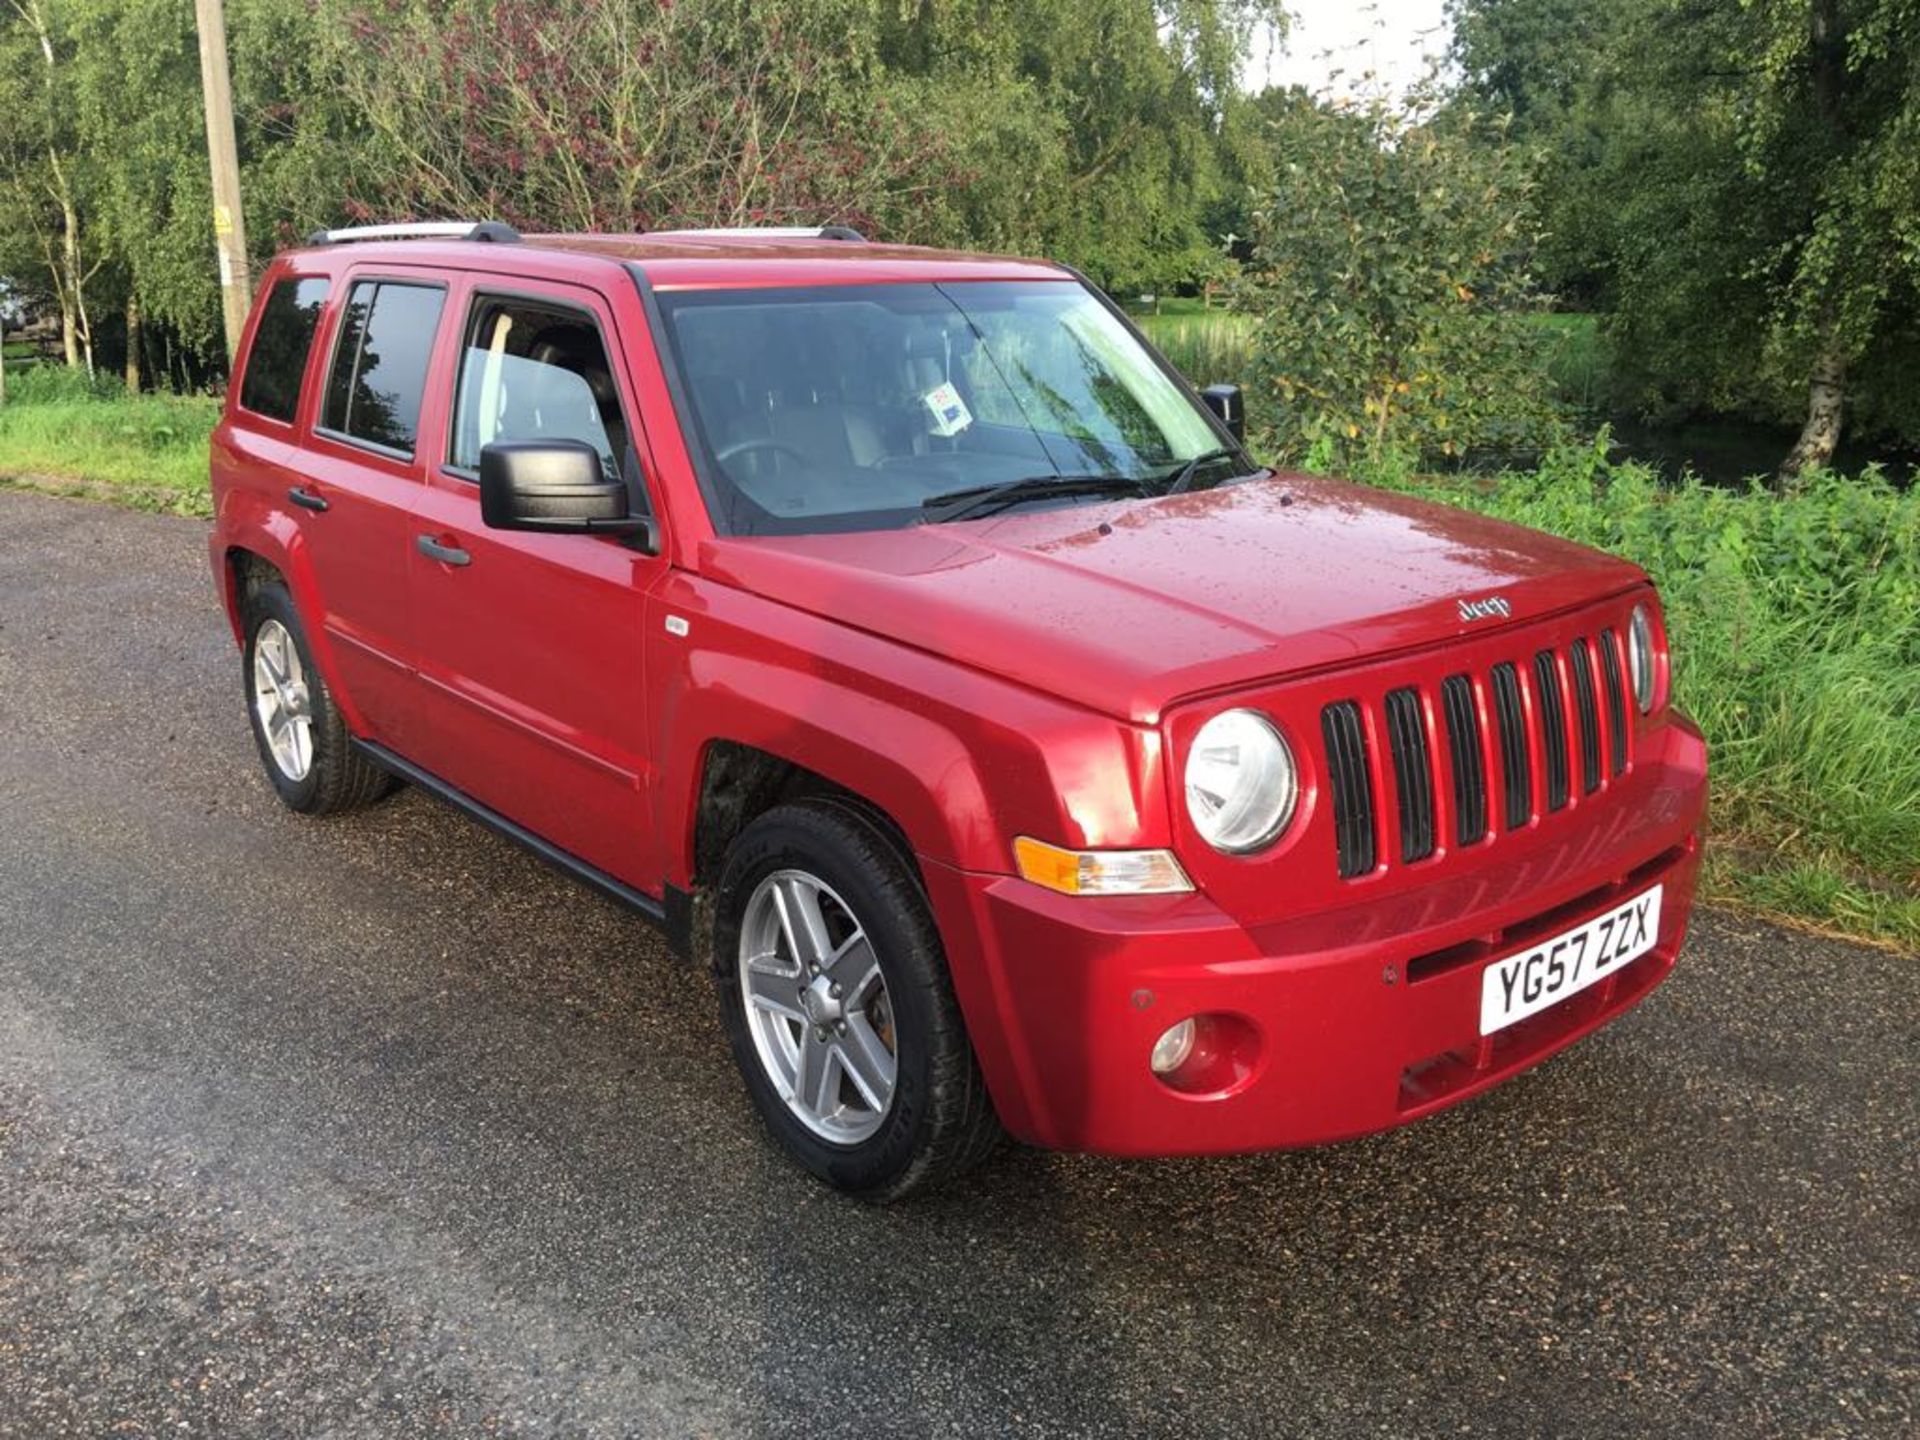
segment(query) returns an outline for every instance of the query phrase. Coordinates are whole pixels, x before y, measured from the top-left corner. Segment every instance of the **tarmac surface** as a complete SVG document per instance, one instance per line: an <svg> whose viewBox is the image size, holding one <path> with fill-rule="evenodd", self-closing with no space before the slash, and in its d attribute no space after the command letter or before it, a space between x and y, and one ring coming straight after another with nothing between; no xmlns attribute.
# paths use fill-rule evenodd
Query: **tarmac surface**
<svg viewBox="0 0 1920 1440"><path fill-rule="evenodd" d="M709 988L637 921L416 791L339 821L311 822L282 811L260 773L242 710L239 665L206 572L203 523L0 492L0 1436L1359 1435L1908 1435L1920 1423L1920 960L1704 913L1673 980L1616 1025L1487 1097L1402 1131L1323 1150L1193 1162L1127 1163L1010 1148L955 1191L885 1211L840 1199L788 1165L760 1131L722 1041Z"/></svg>

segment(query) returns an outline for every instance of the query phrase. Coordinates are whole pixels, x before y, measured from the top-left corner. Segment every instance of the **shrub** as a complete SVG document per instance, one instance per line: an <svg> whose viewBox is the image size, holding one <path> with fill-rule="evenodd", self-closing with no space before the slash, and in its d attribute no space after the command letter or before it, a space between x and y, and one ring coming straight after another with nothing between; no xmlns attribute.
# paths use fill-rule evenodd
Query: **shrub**
<svg viewBox="0 0 1920 1440"><path fill-rule="evenodd" d="M1529 268L1533 238L1528 225L1531 162L1494 128L1457 109L1430 120L1377 103L1341 110L1300 96L1271 123L1279 176L1275 189L1254 211L1252 248L1235 301L1256 318L1252 382L1268 445L1294 461L1316 451L1342 465L1396 450L1425 463L1470 451L1537 452L1557 433L1558 421L1544 350L1550 338L1530 317L1539 307Z"/></svg>

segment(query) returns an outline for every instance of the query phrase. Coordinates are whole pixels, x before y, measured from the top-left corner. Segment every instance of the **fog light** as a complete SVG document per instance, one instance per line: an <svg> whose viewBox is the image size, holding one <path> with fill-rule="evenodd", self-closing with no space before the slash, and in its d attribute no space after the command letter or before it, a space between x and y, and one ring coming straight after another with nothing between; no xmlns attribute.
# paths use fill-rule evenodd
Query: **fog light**
<svg viewBox="0 0 1920 1440"><path fill-rule="evenodd" d="M1155 1043L1150 1056L1150 1067L1155 1075L1166 1076L1175 1071L1185 1063L1193 1051L1196 1034L1195 1021L1189 1017L1166 1030Z"/></svg>

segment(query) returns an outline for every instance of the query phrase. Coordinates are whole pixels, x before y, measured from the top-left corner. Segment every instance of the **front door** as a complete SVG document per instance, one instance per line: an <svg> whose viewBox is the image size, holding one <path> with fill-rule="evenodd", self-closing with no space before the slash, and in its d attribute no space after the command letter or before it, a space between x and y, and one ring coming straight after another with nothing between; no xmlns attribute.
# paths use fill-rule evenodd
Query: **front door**
<svg viewBox="0 0 1920 1440"><path fill-rule="evenodd" d="M414 632L421 696L409 757L481 803L630 885L657 892L659 875L650 822L651 776L641 626L646 590L664 574L664 561L641 553L625 537L494 531L481 524L477 480L480 448L493 441L578 440L595 445L610 476L625 474L629 450L646 453L611 314L599 296L583 289L516 278L494 290L478 280L462 293L461 342L447 367L446 464L427 477L411 517Z"/></svg>

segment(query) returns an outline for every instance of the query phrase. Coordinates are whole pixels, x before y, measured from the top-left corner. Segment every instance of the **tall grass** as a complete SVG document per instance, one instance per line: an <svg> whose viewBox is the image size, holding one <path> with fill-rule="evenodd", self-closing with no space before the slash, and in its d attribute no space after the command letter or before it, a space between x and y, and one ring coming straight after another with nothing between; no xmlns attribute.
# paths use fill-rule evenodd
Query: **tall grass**
<svg viewBox="0 0 1920 1440"><path fill-rule="evenodd" d="M88 377L60 366L37 365L7 374L6 402L0 405L0 482L27 483L40 487L101 494L135 507L198 515L211 514L208 492L208 437L219 413L219 402L210 398L157 395L129 396L118 379Z"/></svg>
<svg viewBox="0 0 1920 1440"><path fill-rule="evenodd" d="M1152 343L1185 375L1197 385L1242 382L1250 372L1253 318L1241 313L1220 310L1156 315L1137 315L1132 318Z"/></svg>
<svg viewBox="0 0 1920 1440"><path fill-rule="evenodd" d="M1537 470L1487 477L1382 475L1384 482L1552 532L1630 557L1647 569L1661 588L1672 643L1676 700L1697 719L1710 741L1716 860L1709 880L1726 896L1920 947L1920 492L1897 489L1872 470L1856 478L1818 475L1784 498L1756 485L1741 491L1688 479L1665 485L1645 466L1608 462L1604 434L1591 445L1552 453Z"/></svg>

